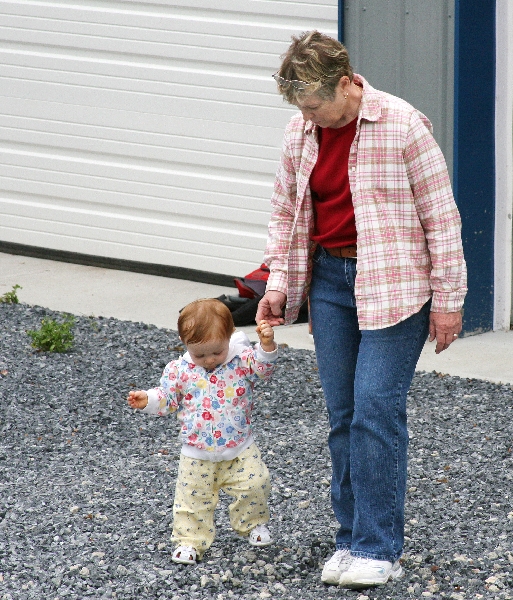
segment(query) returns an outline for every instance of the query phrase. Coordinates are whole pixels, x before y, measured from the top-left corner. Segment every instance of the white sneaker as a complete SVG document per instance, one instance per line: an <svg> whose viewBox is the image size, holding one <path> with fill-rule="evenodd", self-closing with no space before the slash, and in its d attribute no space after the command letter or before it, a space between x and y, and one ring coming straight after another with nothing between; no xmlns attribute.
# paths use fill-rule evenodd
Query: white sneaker
<svg viewBox="0 0 513 600"><path fill-rule="evenodd" d="M354 557L350 565L341 575L338 582L341 587L350 588L362 588L372 586L384 585L390 580L396 579L402 576L403 571L399 561L393 562L376 560L368 558Z"/></svg>
<svg viewBox="0 0 513 600"><path fill-rule="evenodd" d="M262 547L267 546L273 543L273 540L269 531L265 524L258 525L250 532L248 542L253 546L258 547Z"/></svg>
<svg viewBox="0 0 513 600"><path fill-rule="evenodd" d="M321 577L321 581L324 583L334 585L338 585L341 575L349 566L354 557L351 557L349 549L342 549L336 551L330 559L324 565Z"/></svg>

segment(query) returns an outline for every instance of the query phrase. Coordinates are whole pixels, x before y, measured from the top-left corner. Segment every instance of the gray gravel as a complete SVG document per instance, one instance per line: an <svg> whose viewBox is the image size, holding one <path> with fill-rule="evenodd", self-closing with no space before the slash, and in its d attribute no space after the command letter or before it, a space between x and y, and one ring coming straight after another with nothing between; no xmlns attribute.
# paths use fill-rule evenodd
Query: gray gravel
<svg viewBox="0 0 513 600"><path fill-rule="evenodd" d="M66 354L37 353L30 345L26 330L38 327L43 317L62 318L60 314L39 307L0 304L0 600L108 599L249 599L272 598L315 600L327 598L389 599L430 598L513 598L513 573L511 492L513 433L513 390L510 386L427 373L416 374L409 399L411 440L404 579L379 589L352 592L322 585L319 567L333 550L333 536L337 526L332 515L329 498L330 461L327 449L327 422L313 352L283 348L274 380L259 387L256 415L257 440L273 477L273 490L270 501L275 545L262 549L251 548L228 527L226 496L222 498L217 514L218 536L203 562L192 568L171 563L170 529L173 493L179 451L176 420L150 417L131 411L124 401L129 389L155 385L166 362L182 351L176 332L142 324L99 318L77 317L74 348Z"/></svg>

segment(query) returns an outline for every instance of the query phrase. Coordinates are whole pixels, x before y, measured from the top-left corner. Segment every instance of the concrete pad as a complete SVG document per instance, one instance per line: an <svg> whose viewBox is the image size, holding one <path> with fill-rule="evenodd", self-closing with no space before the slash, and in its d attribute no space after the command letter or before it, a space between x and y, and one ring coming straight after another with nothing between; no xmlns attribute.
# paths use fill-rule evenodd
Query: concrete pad
<svg viewBox="0 0 513 600"><path fill-rule="evenodd" d="M224 293L236 294L236 289L169 278L74 264L0 253L0 296L17 284L23 286L18 292L19 300L27 304L43 306L54 310L72 313L76 315L114 317L121 320L138 321L175 330L180 308L196 299L206 297L216 297Z"/></svg>
<svg viewBox="0 0 513 600"><path fill-rule="evenodd" d="M435 343L426 343L417 366L417 370L434 371L466 378L484 379L492 382L513 384L513 331L496 331L457 339L449 348L438 355L434 353Z"/></svg>
<svg viewBox="0 0 513 600"><path fill-rule="evenodd" d="M195 299L229 294L236 295L236 289L169 278L80 265L0 253L0 296L17 284L23 287L17 292L21 302L79 315L112 317L123 320L138 321L175 330L179 311L185 305ZM465 378L474 378L513 384L513 331L505 332L490 332L458 339L450 348L439 355L434 354L435 344L426 343L417 366L418 370L433 371ZM276 328L276 341L298 349L314 350L314 345L306 324ZM253 342L258 339L253 326L241 328Z"/></svg>

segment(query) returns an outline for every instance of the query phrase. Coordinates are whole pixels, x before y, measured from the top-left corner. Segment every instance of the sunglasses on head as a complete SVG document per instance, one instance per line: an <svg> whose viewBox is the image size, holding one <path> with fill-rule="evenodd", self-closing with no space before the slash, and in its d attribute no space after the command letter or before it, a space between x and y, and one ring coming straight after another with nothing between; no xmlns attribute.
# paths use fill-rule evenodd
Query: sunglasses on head
<svg viewBox="0 0 513 600"><path fill-rule="evenodd" d="M320 80L313 82L306 82L299 80L289 80L282 77L276 72L272 76L279 85L284 88L292 87L298 90L302 90L306 87L319 82Z"/></svg>
<svg viewBox="0 0 513 600"><path fill-rule="evenodd" d="M340 74L338 73L329 74L318 79L312 82L307 82L299 80L290 80L286 79L281 76L276 72L272 76L279 85L284 88L292 87L298 90L303 90L307 87L313 85L323 82L333 77L340 77Z"/></svg>

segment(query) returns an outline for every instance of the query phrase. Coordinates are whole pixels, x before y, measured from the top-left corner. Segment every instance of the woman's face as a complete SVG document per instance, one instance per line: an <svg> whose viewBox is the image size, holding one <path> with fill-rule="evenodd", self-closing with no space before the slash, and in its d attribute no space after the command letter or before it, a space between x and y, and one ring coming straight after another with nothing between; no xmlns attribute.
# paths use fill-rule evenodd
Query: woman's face
<svg viewBox="0 0 513 600"><path fill-rule="evenodd" d="M347 109L347 101L345 97L345 88L351 83L347 77L342 77L335 91L335 96L333 100L327 100L323 99L316 94L313 94L297 101L296 105L301 112L305 121L309 120L320 127L325 128L337 128L346 124L345 113Z"/></svg>

